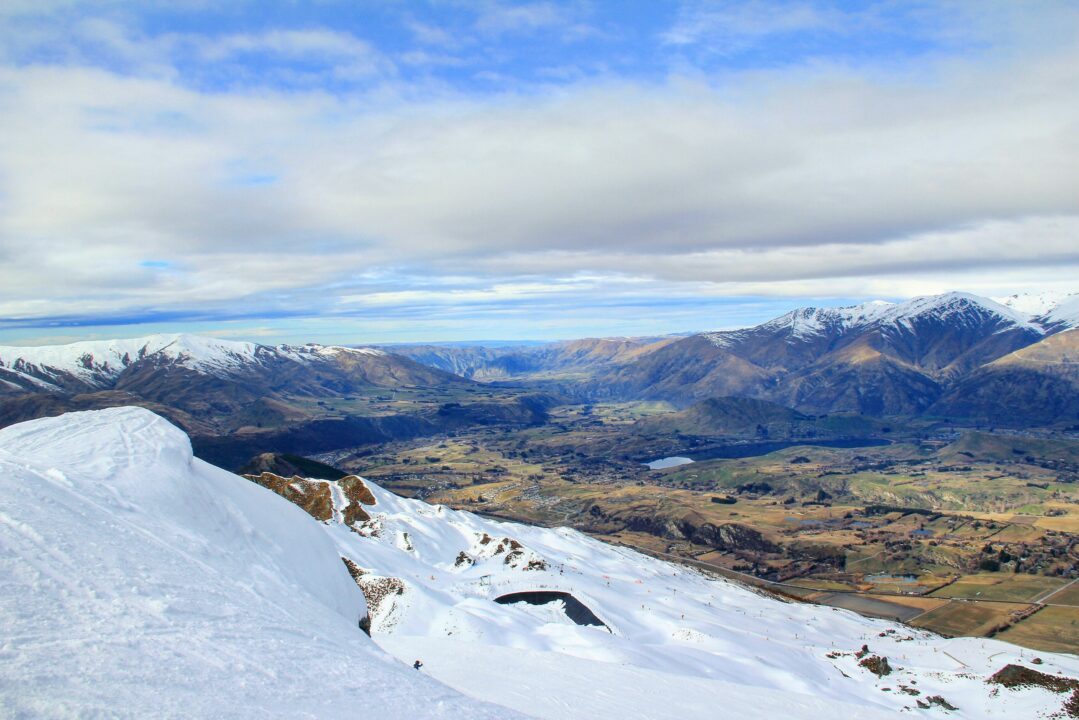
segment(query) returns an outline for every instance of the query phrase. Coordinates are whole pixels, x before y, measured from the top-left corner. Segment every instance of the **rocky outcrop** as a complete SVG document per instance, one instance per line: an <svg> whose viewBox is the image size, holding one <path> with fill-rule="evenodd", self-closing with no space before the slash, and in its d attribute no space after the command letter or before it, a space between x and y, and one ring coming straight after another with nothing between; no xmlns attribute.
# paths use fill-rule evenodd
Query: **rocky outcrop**
<svg viewBox="0 0 1079 720"><path fill-rule="evenodd" d="M296 475L288 479L269 472L265 472L258 475L244 475L247 479L272 491L297 505L317 520L327 521L333 518L333 506L331 493L329 485L324 482L307 480Z"/></svg>
<svg viewBox="0 0 1079 720"><path fill-rule="evenodd" d="M365 505L372 506L377 504L377 500L361 478L354 475L349 475L339 480L338 484L349 503L342 511L342 519L345 525L350 527L356 522L364 522L372 518L364 508Z"/></svg>
<svg viewBox="0 0 1079 720"><path fill-rule="evenodd" d="M776 553L781 551L780 547L766 538L762 533L748 526L736 523L726 523L718 525L708 522L696 524L690 519L683 519L681 526L684 537L696 543L713 547L720 550L767 553Z"/></svg>

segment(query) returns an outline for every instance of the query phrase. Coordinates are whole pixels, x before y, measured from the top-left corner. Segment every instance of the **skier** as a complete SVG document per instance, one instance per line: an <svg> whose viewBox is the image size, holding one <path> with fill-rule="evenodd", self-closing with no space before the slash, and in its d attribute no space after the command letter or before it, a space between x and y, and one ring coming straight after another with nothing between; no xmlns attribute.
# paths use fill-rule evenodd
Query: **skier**
<svg viewBox="0 0 1079 720"><path fill-rule="evenodd" d="M423 668L423 664L421 660L417 659L413 664L413 668L418 671L422 666Z"/></svg>

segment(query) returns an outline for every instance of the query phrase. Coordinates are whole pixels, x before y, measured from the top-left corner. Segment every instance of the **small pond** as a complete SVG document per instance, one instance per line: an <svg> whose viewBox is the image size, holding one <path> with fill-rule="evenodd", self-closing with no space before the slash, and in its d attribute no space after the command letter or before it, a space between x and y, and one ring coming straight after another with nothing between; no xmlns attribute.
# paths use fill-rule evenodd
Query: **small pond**
<svg viewBox="0 0 1079 720"><path fill-rule="evenodd" d="M873 583L915 583L917 579L914 575L892 575L884 573L865 575L865 581Z"/></svg>

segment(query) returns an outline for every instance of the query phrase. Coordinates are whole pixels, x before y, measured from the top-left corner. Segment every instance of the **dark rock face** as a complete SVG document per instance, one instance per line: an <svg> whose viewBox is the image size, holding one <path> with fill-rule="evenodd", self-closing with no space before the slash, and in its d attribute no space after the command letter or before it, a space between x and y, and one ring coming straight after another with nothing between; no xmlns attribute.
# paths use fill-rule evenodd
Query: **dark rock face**
<svg viewBox="0 0 1079 720"><path fill-rule="evenodd" d="M979 368L955 384L929 411L933 415L976 419L1001 425L1022 426L1059 423L1071 425L1079 424L1079 329L1059 333L1027 346Z"/></svg>
<svg viewBox="0 0 1079 720"><path fill-rule="evenodd" d="M929 376L882 356L878 356L862 362L852 362L828 358L792 376L770 394L777 400L811 413L850 412L871 416L920 414L940 395L941 386Z"/></svg>
<svg viewBox="0 0 1079 720"><path fill-rule="evenodd" d="M1079 383L1048 373L1030 369L1005 369L987 368L963 380L927 410L934 416L971 419L998 425L1022 427L1034 425L1047 425L1059 422L1079 423Z"/></svg>
<svg viewBox="0 0 1079 720"><path fill-rule="evenodd" d="M1039 687L1058 693L1063 693L1079 689L1079 680L1048 674L1016 664L1008 664L988 679L987 683L1000 685L1007 688Z"/></svg>
<svg viewBox="0 0 1079 720"><path fill-rule="evenodd" d="M756 396L764 392L771 374L765 369L714 343L704 336L694 336L677 341L640 358L631 364L619 367L599 376L594 384L594 392L602 396L662 399L685 403L712 397L731 396Z"/></svg>
<svg viewBox="0 0 1079 720"><path fill-rule="evenodd" d="M594 504L589 510L588 522L593 529L609 531L626 530L648 533L659 537L689 541L723 550L762 553L780 552L781 548L755 529L736 523L714 524L705 520L700 514L693 512L679 516L667 515L654 505L631 506L608 510Z"/></svg>

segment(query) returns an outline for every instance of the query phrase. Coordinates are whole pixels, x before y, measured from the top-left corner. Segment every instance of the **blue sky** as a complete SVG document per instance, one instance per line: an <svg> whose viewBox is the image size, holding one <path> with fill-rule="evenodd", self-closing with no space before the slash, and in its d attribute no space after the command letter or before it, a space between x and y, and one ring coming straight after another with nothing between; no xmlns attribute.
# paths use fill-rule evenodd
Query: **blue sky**
<svg viewBox="0 0 1079 720"><path fill-rule="evenodd" d="M746 325L805 304L832 305L961 289L992 295L1044 289L1079 291L1079 164L1079 10L1072 2L810 2L563 2L161 2L10 0L0 10L0 343L36 343L181 330L268 341L382 342L655 334Z"/></svg>

